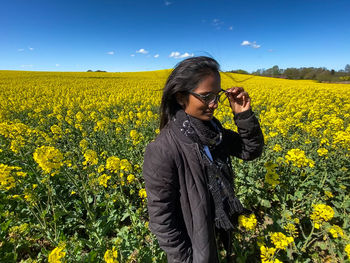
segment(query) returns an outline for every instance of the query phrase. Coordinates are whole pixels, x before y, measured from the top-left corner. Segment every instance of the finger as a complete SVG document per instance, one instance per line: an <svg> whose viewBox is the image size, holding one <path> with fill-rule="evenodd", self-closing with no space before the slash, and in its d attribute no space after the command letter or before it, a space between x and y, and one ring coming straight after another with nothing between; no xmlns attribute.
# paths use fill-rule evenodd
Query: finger
<svg viewBox="0 0 350 263"><path fill-rule="evenodd" d="M244 108L245 107L250 107L250 103L251 101L250 97L248 97L245 102Z"/></svg>
<svg viewBox="0 0 350 263"><path fill-rule="evenodd" d="M247 91L246 93L245 91L240 93L235 97L237 98L241 98L245 99L249 97Z"/></svg>
<svg viewBox="0 0 350 263"><path fill-rule="evenodd" d="M241 87L233 87L228 90L227 91L231 92L229 93L237 94L243 90L243 88Z"/></svg>
<svg viewBox="0 0 350 263"><path fill-rule="evenodd" d="M243 90L243 88L241 87L234 87L233 93L236 94L238 94L242 92Z"/></svg>

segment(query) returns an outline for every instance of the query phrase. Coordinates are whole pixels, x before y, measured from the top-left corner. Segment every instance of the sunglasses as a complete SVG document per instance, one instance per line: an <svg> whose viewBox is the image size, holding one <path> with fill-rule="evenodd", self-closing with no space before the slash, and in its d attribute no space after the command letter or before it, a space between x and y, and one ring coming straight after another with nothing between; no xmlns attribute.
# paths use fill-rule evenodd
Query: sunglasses
<svg viewBox="0 0 350 263"><path fill-rule="evenodd" d="M219 102L222 103L224 102L227 97L228 96L221 96L225 93L227 93L227 91L223 89L222 88L218 94L210 93L209 93L205 95L200 94L190 91L188 92L191 94L202 100L206 105L208 105Z"/></svg>

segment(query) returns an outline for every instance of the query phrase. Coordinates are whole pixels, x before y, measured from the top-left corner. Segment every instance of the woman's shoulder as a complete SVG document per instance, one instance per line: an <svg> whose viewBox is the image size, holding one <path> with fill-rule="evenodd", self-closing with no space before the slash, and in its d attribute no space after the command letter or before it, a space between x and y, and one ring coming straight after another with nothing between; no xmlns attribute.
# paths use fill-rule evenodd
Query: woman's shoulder
<svg viewBox="0 0 350 263"><path fill-rule="evenodd" d="M156 166L159 170L161 167L167 167L173 169L170 167L176 167L176 147L169 133L170 132L167 128L163 128L154 140L151 141L146 147L144 155L144 170L150 169L154 169Z"/></svg>
<svg viewBox="0 0 350 263"><path fill-rule="evenodd" d="M163 154L170 155L174 147L174 143L170 134L170 130L168 126L166 126L162 129L161 129L159 134L146 146L146 150L145 154L148 152L154 152Z"/></svg>

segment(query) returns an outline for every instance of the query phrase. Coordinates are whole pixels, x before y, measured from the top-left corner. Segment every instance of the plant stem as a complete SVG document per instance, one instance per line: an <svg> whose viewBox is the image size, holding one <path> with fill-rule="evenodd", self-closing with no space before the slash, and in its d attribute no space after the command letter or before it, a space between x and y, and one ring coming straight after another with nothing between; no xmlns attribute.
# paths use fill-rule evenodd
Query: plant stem
<svg viewBox="0 0 350 263"><path fill-rule="evenodd" d="M302 250L303 252L306 248L310 239L313 234L315 228L313 223L312 228L312 229L304 244L302 248Z"/></svg>

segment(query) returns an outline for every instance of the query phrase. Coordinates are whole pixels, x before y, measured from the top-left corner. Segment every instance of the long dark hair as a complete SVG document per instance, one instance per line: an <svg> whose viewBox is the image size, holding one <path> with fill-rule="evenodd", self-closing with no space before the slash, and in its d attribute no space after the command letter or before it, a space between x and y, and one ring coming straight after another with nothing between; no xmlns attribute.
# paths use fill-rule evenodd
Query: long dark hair
<svg viewBox="0 0 350 263"><path fill-rule="evenodd" d="M213 74L219 76L220 67L218 63L215 59L209 57L203 56L196 57L192 57L184 60L177 64L169 76L164 87L163 92L160 109L160 129L162 129L169 121L181 107L177 101L176 96L177 93L181 93L188 96L188 91L194 90L203 79L207 76Z"/></svg>

